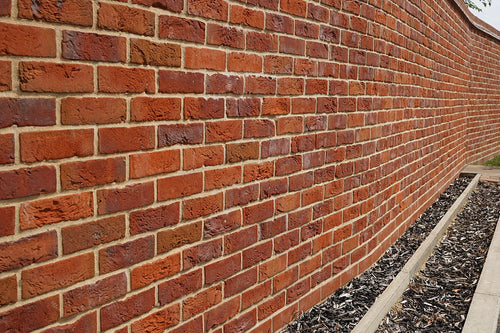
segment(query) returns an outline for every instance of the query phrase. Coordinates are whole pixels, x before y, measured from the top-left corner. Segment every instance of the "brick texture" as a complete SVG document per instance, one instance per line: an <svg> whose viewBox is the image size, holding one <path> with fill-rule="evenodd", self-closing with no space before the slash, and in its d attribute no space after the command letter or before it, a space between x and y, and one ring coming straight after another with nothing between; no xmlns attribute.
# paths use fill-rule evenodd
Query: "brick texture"
<svg viewBox="0 0 500 333"><path fill-rule="evenodd" d="M461 0L361 2L333 0L93 0L0 0L0 287L0 331L39 332L275 332L374 263L461 171L466 164L481 162L500 152L499 32L469 15Z"/></svg>

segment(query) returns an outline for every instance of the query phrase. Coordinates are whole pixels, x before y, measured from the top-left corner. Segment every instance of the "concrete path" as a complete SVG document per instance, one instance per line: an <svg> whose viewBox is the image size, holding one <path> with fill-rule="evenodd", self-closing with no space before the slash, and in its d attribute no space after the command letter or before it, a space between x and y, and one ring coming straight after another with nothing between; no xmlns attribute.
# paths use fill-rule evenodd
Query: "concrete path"
<svg viewBox="0 0 500 333"><path fill-rule="evenodd" d="M467 165L463 171L463 173L480 174L481 174L481 180L485 181L489 181L500 182L500 167L487 166L479 165Z"/></svg>

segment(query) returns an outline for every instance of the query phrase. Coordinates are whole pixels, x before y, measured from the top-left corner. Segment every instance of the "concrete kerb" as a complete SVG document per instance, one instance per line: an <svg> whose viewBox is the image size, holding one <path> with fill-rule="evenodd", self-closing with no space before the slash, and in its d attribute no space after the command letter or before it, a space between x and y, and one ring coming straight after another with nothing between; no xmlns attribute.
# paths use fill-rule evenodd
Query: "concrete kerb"
<svg viewBox="0 0 500 333"><path fill-rule="evenodd" d="M477 174L468 186L443 217L429 235L422 243L400 272L374 303L352 331L354 333L368 333L375 332L382 320L401 296L408 285L410 280L426 261L432 252L434 248L449 225L464 205L478 183L481 175Z"/></svg>
<svg viewBox="0 0 500 333"><path fill-rule="evenodd" d="M500 261L500 218L499 218L492 241L489 248L487 257L482 270L481 275L472 300L462 333L482 332L486 333L489 332L493 333L497 332L498 321L500 310L500 265L498 264Z"/></svg>

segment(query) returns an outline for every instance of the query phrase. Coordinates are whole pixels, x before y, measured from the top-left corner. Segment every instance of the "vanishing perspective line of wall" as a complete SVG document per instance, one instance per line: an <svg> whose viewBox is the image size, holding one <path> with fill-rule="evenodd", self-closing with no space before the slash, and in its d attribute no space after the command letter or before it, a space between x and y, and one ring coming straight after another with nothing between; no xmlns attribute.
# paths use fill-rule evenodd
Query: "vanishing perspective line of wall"
<svg viewBox="0 0 500 333"><path fill-rule="evenodd" d="M372 265L459 173L466 163L485 160L500 150L500 33L470 15L459 0L379 0L357 1L335 0L136 0L122 1L70 0L60 1L0 0L0 331L151 332L274 332Z"/></svg>

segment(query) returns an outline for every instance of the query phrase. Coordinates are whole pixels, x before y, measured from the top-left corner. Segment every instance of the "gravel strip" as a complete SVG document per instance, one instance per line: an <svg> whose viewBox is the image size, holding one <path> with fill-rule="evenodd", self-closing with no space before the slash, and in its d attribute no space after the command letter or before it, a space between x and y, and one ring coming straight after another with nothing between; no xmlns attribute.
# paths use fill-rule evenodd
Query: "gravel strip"
<svg viewBox="0 0 500 333"><path fill-rule="evenodd" d="M315 305L312 309L302 315L293 322L289 324L283 332L349 332L353 329L377 298L392 281L419 246L449 209L471 181L470 177L462 177L455 180L437 200L409 228L385 253L372 267L340 288L322 304Z"/></svg>
<svg viewBox="0 0 500 333"><path fill-rule="evenodd" d="M481 182L471 196L467 204L452 223L441 241L427 261L424 267L414 278L398 303L394 306L378 328L377 332L461 332L488 250L500 213L500 184Z"/></svg>

